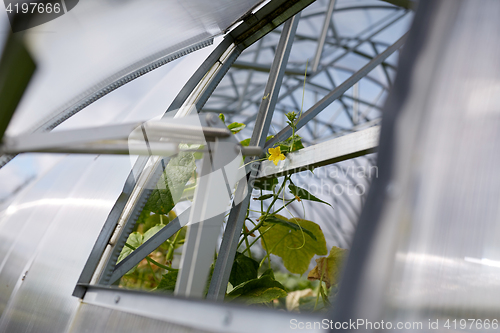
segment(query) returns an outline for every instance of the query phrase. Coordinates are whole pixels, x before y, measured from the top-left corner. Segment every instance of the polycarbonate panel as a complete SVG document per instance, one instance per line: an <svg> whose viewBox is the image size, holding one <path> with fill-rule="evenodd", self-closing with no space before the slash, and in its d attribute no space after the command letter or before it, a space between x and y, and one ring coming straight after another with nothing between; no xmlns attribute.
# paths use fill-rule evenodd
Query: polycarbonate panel
<svg viewBox="0 0 500 333"><path fill-rule="evenodd" d="M500 206L500 155L500 97L500 46L497 42L500 38L500 22L496 15L500 10L500 2L490 0L457 2L443 1L439 7L440 15L452 22L441 30L442 36L431 37L428 44L432 50L441 50L435 59L430 52L424 54L426 61L416 68L427 74L420 80L429 82L434 89L415 89L401 120L400 136L412 127L419 132L414 142L401 141L400 150L418 153L418 159L406 160L406 153L399 153L399 165L409 169L404 173L410 184L404 204L408 213L408 229L403 233L396 257L394 295L393 302L403 309L410 307L415 312L423 315L430 310L446 310L450 316L475 318L500 311ZM422 67L432 66L438 69L432 74ZM446 40L446 46L442 47L442 40ZM419 127L415 126L417 116Z"/></svg>
<svg viewBox="0 0 500 333"><path fill-rule="evenodd" d="M70 156L43 154L22 154L0 170L0 182L6 189L2 193L4 204L0 213L0 316L0 330L15 331L51 332L64 330L79 303L72 293L80 274L101 229L124 184L135 158L126 156ZM212 46L186 56L170 64L119 89L93 104L60 127L66 129L153 118L162 115L180 89L213 49ZM130 99L131 91L140 92ZM216 45L221 38L216 38ZM12 192L10 196L4 192Z"/></svg>
<svg viewBox="0 0 500 333"><path fill-rule="evenodd" d="M11 135L36 129L64 110L71 110L98 97L92 95L139 69L152 64L182 49L188 52L204 46L210 38L221 33L240 17L256 5L261 0L216 0L208 2L201 0L165 1L156 0L142 1L85 0L80 2L70 11L57 19L26 31L25 39L37 63L37 71L19 106L7 132Z"/></svg>
<svg viewBox="0 0 500 333"><path fill-rule="evenodd" d="M65 158L18 195L0 217L0 332L30 332L43 333L64 332L69 324L79 304L79 299L71 296L75 285L103 224L121 192L126 178L131 170L131 164L128 156L110 156L74 155Z"/></svg>
<svg viewBox="0 0 500 333"><path fill-rule="evenodd" d="M187 55L135 80L105 96L87 107L60 125L54 130L68 130L78 128L85 128L110 124L145 121L162 116L180 90L192 75L220 42L223 37L216 37L213 45L209 46L198 51ZM51 167L54 160L54 155L38 154L24 154L16 157L0 170L0 211L6 208L11 200L15 200L15 193L27 185Z"/></svg>
<svg viewBox="0 0 500 333"><path fill-rule="evenodd" d="M66 130L79 128L99 126L109 124L128 123L146 121L163 116L165 112L182 88L193 74L221 41L223 37L215 37L212 45L187 55L163 66L148 74L130 82L93 103L60 125L54 130Z"/></svg>
<svg viewBox="0 0 500 333"><path fill-rule="evenodd" d="M500 61L500 22L497 17L500 10L500 2L495 0L451 1L422 1L420 5L426 15L414 27L413 36L405 47L416 55L410 77L399 82L408 87L408 94L397 95L397 99L404 98L404 103L395 124L393 180L379 195L387 195L387 203L381 218L381 224L369 256L370 261L355 311L350 318L367 318L374 322L390 322L394 327L385 326L386 331L393 331L397 323L404 323L406 331L475 332L498 331L500 316L500 173Z"/></svg>

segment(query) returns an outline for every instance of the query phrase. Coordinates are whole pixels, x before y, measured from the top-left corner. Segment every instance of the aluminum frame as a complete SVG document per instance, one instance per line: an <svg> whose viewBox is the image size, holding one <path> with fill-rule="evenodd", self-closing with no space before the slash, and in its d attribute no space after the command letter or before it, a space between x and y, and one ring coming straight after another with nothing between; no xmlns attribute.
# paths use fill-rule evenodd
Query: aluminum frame
<svg viewBox="0 0 500 333"><path fill-rule="evenodd" d="M289 8L282 9L284 2L271 2L272 6L255 15L251 14L240 27L234 30L207 60L188 82L177 98L168 110L182 108L182 114L187 114L193 108L185 102L192 102L200 110L204 107L209 97L213 95L220 81L230 69L243 50L251 45L268 32L298 8L313 1L289 1ZM270 91L272 99L260 101L260 107L263 111L256 116L258 126L255 126L252 142L256 141L260 147L264 142L271 123L270 115L274 111L283 75L287 74L299 75L300 71L296 69L286 69L286 62L291 46L291 42L283 42L284 48L278 47L275 58L276 65L271 66L270 70L271 74L265 91ZM133 178L129 177L124 188L123 192L109 216L88 262L75 292L75 296L83 297L86 288L96 288L81 280L90 280L100 260L106 257L105 248L113 237L112 233L121 213L132 196L133 190L138 185ZM310 109L304 119L300 124L300 127L308 127L314 115L317 115L328 102L338 98L362 77L366 76L370 70L379 65L383 65L385 69L391 65L384 63L386 58L400 47L404 41L400 40L378 55L366 66L329 94L327 99L321 101L319 105ZM218 287L213 287L209 298L220 299L223 289L225 279L222 275L229 275L231 254L234 258L234 246L230 246L226 252L224 265L214 277ZM232 231L227 229L226 243L234 244L240 230L241 212L245 212L245 208L248 203L247 196L238 209L233 208L236 219L230 219ZM123 227L121 239L126 238L134 222L134 217L142 208L140 203L145 203L149 195L146 191L138 197L137 204L129 212L131 216ZM298 22L298 17L282 28L281 34L283 38L292 38ZM327 163L335 158L329 155L328 159L317 159L310 163L300 164L305 167ZM373 151L374 145L371 141L370 147L346 152L343 156L350 156L354 151L363 153ZM353 51L364 42L368 41L371 37L360 41L353 47L345 43L346 54ZM135 171L142 171L147 162L146 158L141 158L135 166ZM106 275L106 284L112 283L127 266L122 266L121 272L110 276ZM134 257L134 261L154 246L152 242ZM156 243L166 237L173 229L166 229L165 233L157 234ZM121 241L115 239L113 254L107 258L113 258L120 247ZM363 117L358 112L352 113L353 124L358 125L358 120ZM153 170L148 180L151 184L158 175L158 168ZM191 295L188 286L184 286L182 291L178 290L178 294ZM291 134L289 130L285 128L278 137L285 138ZM360 100L358 96L351 96L355 103L370 103ZM406 14L406 13L383 27L389 27ZM324 43L328 42L325 32L321 38ZM375 53L378 53L376 43L372 43ZM316 68L321 68L319 61L314 63ZM230 72L226 75L235 84ZM103 270L109 269L111 259ZM389 76L386 70L386 76L390 82ZM199 296L199 289L194 294ZM317 51L320 59L322 53ZM248 84L244 88L248 92ZM334 2L331 2L332 12ZM130 260L127 265L133 265ZM304 154L310 151L304 150ZM250 178L256 177L250 174ZM275 19L270 19L274 15ZM307 128L312 132L312 128ZM370 122L366 121L365 125Z"/></svg>
<svg viewBox="0 0 500 333"><path fill-rule="evenodd" d="M221 78L219 73L224 74L227 67L226 63L231 64L239 54L241 47L247 47L272 30L275 26L280 24L314 1L312 0L288 1L281 0L271 2L247 18L225 38L187 82L166 112L177 110L176 116L184 116L197 109L192 105L203 105L206 100ZM119 224L120 215L118 208L126 206L121 199L127 202L134 197L134 193L137 189L137 185L133 190L120 196L120 205L115 205L110 215L114 218L108 218L103 228L104 236L100 236L93 249L90 257L79 279L73 295L81 298L85 293L86 288L91 282L93 276L96 281L98 276L104 276L99 279L100 283L108 284L113 272L119 252L117 248L121 249L124 245L125 241L132 229L150 194L148 191L142 193L138 198L136 203L131 207L132 211L124 212L132 218L127 219L126 225L117 243L113 242L112 235L115 226ZM160 164L156 160L153 175L149 181L153 185L161 173ZM138 169L147 162L139 160L133 168Z"/></svg>

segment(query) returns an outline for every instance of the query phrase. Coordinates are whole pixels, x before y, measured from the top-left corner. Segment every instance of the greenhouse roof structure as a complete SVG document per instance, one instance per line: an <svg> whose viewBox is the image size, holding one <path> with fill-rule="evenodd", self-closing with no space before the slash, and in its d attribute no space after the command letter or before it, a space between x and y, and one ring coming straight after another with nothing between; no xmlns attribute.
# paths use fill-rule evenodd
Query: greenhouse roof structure
<svg viewBox="0 0 500 333"><path fill-rule="evenodd" d="M498 211L499 187L496 181L498 93L498 2L489 0L461 1L439 0L263 0L105 1L51 0L38 2L6 1L0 20L0 280L0 332L264 332L350 330L485 330L498 328Z"/></svg>

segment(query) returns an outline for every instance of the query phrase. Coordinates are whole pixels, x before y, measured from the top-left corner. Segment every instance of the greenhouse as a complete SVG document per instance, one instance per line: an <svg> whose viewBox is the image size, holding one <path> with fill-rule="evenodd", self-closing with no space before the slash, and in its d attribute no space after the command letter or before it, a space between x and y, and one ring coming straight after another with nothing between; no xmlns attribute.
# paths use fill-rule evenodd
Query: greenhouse
<svg viewBox="0 0 500 333"><path fill-rule="evenodd" d="M192 0L177 1L47 0L36 2L5 0L0 23L0 332L66 333L89 332L325 332L329 331L480 332L498 331L500 316L500 229L499 218L500 182L495 182L498 154L496 123L500 107L500 20L500 2L493 0Z"/></svg>

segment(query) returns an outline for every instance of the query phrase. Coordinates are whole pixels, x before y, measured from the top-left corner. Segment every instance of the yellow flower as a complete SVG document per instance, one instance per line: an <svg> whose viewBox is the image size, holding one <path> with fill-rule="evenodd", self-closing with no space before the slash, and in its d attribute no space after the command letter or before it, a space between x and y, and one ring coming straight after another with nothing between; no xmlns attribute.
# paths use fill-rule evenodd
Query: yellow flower
<svg viewBox="0 0 500 333"><path fill-rule="evenodd" d="M281 150L279 146L276 148L269 148L268 153L269 151L270 156L267 158L271 161L277 166L279 161L281 160L285 160L285 156L281 153Z"/></svg>

